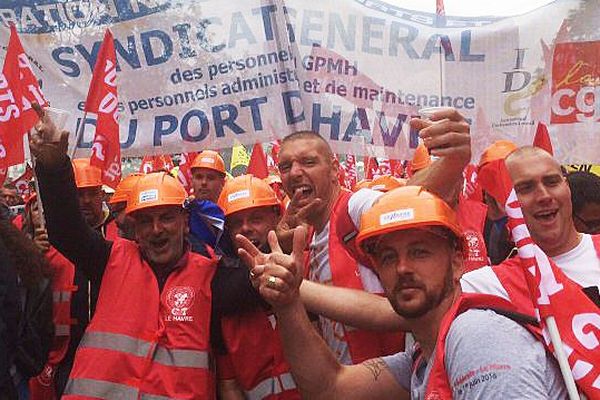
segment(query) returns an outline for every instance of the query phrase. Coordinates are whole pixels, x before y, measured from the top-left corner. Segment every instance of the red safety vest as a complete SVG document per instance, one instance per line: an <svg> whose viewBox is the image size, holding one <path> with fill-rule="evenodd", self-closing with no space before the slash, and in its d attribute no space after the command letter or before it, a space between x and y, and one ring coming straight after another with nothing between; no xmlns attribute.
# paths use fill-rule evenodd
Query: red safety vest
<svg viewBox="0 0 600 400"><path fill-rule="evenodd" d="M53 379L56 367L64 358L68 349L70 337L70 326L74 322L71 318L70 310L72 293L78 288L73 283L75 270L73 264L54 248L51 246L45 256L53 272L52 280L53 300L53 321L55 328L55 334L50 352L49 351L48 360L41 374L36 377L30 379L29 383L30 395L30 400L52 400L56 398Z"/></svg>
<svg viewBox="0 0 600 400"><path fill-rule="evenodd" d="M520 259L517 257L507 260L500 264L492 267L493 271L508 294L512 303L517 305L522 312L532 314L534 309L527 284L527 279L523 274L525 273L520 265ZM598 257L600 260L600 235L592 235L591 237Z"/></svg>
<svg viewBox="0 0 600 400"><path fill-rule="evenodd" d="M119 238L118 232L118 228L114 219L102 226L102 233L105 238L110 241L114 241L118 238Z"/></svg>
<svg viewBox="0 0 600 400"><path fill-rule="evenodd" d="M138 246L133 242L119 238L114 242L102 281L96 312L78 348L70 377L63 399L150 399L165 398L188 399L215 399L215 379L211 362L210 345L211 281L216 269L216 258L209 259L195 253L187 252L181 261L183 265L170 274L161 293L153 270L142 258Z"/></svg>
<svg viewBox="0 0 600 400"><path fill-rule="evenodd" d="M464 273L489 265L487 251L483 234L488 207L483 203L462 198L459 200L456 212L458 222L462 230L465 243Z"/></svg>
<svg viewBox="0 0 600 400"><path fill-rule="evenodd" d="M269 316L263 309L234 316L222 317L222 332L224 341L228 351L228 356L237 381L245 392L247 399L252 400L300 400L301 396L297 389L288 364L284 357L283 350L274 315Z"/></svg>
<svg viewBox="0 0 600 400"><path fill-rule="evenodd" d="M537 339L541 338L541 331L538 326L533 324L535 318L532 314L528 315L524 315L511 303L499 297L490 295L466 293L463 293L446 313L440 325L432 366L428 380L425 396L425 400L452 400L452 389L448 377L445 364L445 345L448 332L452 323L458 315L470 309L491 309L501 314L505 315L510 314L521 317L518 321L533 334ZM421 356L418 349L412 366L416 367L421 362ZM514 317L508 317L514 320Z"/></svg>
<svg viewBox="0 0 600 400"><path fill-rule="evenodd" d="M329 225L329 261L333 285L339 287L343 287L364 290L360 275L359 264L348 252L343 243L343 235L337 232L347 225L352 225L349 230L355 229L348 212L348 203L352 193L343 189L332 210ZM357 329L343 324L344 338L348 345L351 358L355 365L366 360L396 353L404 349L404 332L377 332Z"/></svg>

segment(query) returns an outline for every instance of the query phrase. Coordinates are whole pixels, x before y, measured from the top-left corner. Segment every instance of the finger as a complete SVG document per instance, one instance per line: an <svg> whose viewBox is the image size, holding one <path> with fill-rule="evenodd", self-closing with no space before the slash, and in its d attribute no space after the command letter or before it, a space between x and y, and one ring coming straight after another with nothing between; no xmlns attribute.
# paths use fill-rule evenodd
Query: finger
<svg viewBox="0 0 600 400"><path fill-rule="evenodd" d="M36 228L34 232L37 234L43 234L47 233L47 232L45 228L38 227L40 228Z"/></svg>
<svg viewBox="0 0 600 400"><path fill-rule="evenodd" d="M317 199L314 199L308 204L297 211L297 217L299 221L306 221L309 216L323 204L323 200L319 198L315 198Z"/></svg>
<svg viewBox="0 0 600 400"><path fill-rule="evenodd" d="M254 270L256 266L255 257L251 256L245 249L239 247L238 251L238 255L242 261L250 270Z"/></svg>
<svg viewBox="0 0 600 400"><path fill-rule="evenodd" d="M46 116L46 112L45 111L38 103L35 102L31 104L31 106L35 111L39 117L41 119L42 119Z"/></svg>
<svg viewBox="0 0 600 400"><path fill-rule="evenodd" d="M273 231L269 231L268 234L268 243L270 247L272 252L284 253L280 246L276 233Z"/></svg>
<svg viewBox="0 0 600 400"><path fill-rule="evenodd" d="M431 115L430 120L433 121L439 121L445 119L447 119L458 122L459 121L464 121L464 117L454 108L445 108L437 111Z"/></svg>
<svg viewBox="0 0 600 400"><path fill-rule="evenodd" d="M294 231L292 256L294 260L296 267L303 267L304 263L304 251L306 247L307 237L307 232L304 226L298 226Z"/></svg>
<svg viewBox="0 0 600 400"><path fill-rule="evenodd" d="M426 138L428 139L423 141L427 148L432 150L440 148L446 148L464 146L470 146L470 136L466 134L462 133L454 132L449 132L435 137Z"/></svg>
<svg viewBox="0 0 600 400"><path fill-rule="evenodd" d="M432 122L428 120L424 120L417 117L415 117L410 120L410 127L418 131L419 131L428 127L432 125Z"/></svg>
<svg viewBox="0 0 600 400"><path fill-rule="evenodd" d="M257 247L249 240L244 236L239 234L237 235L236 235L235 239L240 249L244 249L251 257L255 257L261 254L261 253Z"/></svg>
<svg viewBox="0 0 600 400"><path fill-rule="evenodd" d="M450 132L469 133L469 125L464 122L459 122L448 120L443 120L443 121L433 124L428 127L423 129L419 132L419 136L424 139L430 137L434 137Z"/></svg>

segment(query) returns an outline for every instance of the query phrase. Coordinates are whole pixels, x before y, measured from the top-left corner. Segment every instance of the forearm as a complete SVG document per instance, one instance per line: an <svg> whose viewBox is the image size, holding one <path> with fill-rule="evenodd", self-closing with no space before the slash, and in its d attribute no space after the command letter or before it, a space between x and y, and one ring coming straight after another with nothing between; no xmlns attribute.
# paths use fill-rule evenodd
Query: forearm
<svg viewBox="0 0 600 400"><path fill-rule="evenodd" d="M410 185L422 186L428 190L436 194L449 204L454 205L457 201L463 179L463 171L469 161L468 159L455 157L442 157L431 164L429 167L419 171L408 180L407 184Z"/></svg>
<svg viewBox="0 0 600 400"><path fill-rule="evenodd" d="M403 321L394 311L387 298L363 291L324 285L306 280L304 280L300 288L302 302L308 311L359 329L386 331L394 331L401 330Z"/></svg>
<svg viewBox="0 0 600 400"><path fill-rule="evenodd" d="M300 301L296 301L281 309L277 310L278 326L281 337L285 355L302 396L309 399L330 399L335 397L335 382L342 367L324 341L313 327L307 315L304 307Z"/></svg>
<svg viewBox="0 0 600 400"><path fill-rule="evenodd" d="M39 181L41 199L43 203L48 235L51 244L77 267L83 269L85 274L92 280L101 279L102 274L110 252L110 243L103 238L100 233L90 228L86 223L79 209L77 194L72 167L69 158L65 155L58 168L46 168L39 163L36 167L36 171Z"/></svg>

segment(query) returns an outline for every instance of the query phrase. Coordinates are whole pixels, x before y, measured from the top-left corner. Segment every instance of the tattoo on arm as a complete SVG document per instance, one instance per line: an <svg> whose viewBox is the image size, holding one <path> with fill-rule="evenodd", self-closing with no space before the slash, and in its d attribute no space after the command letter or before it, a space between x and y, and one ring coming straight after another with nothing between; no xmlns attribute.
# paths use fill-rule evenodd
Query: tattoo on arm
<svg viewBox="0 0 600 400"><path fill-rule="evenodd" d="M368 360L362 363L362 365L370 371L373 376L375 381L377 381L383 370L387 368L387 364L380 358L375 359Z"/></svg>

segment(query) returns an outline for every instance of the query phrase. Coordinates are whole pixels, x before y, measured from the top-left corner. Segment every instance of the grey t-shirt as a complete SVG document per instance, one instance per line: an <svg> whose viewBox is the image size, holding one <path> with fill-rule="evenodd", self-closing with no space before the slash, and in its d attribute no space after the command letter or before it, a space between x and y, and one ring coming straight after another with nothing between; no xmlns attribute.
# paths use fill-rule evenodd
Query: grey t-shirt
<svg viewBox="0 0 600 400"><path fill-rule="evenodd" d="M446 369L453 394L453 399L536 399L566 399L567 393L558 366L551 354L547 353L542 343L535 338L523 327L516 322L489 310L468 310L457 317L450 327L446 341ZM412 372L414 347L407 351L383 358L400 385L411 393L411 400L423 400L433 360L422 360Z"/></svg>

